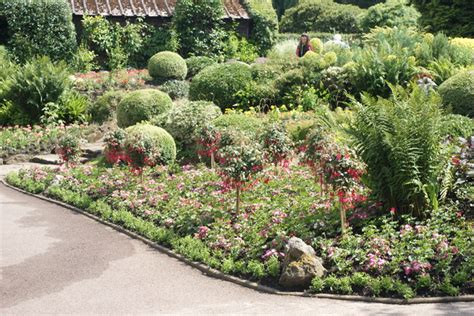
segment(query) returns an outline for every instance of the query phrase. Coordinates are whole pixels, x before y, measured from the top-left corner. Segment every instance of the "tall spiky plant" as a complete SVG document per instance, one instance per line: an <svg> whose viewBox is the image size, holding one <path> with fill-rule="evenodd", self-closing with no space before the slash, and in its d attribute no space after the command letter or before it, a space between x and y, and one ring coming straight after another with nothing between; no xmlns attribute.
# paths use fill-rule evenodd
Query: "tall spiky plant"
<svg viewBox="0 0 474 316"><path fill-rule="evenodd" d="M418 217L424 217L424 210L437 208L439 187L437 180L441 167L441 136L439 132L441 114L439 97L434 93L427 95L415 86L407 91L400 87L392 87L393 96L389 99L373 98L367 95L363 95L361 103L354 101L356 116L349 130L353 138L357 153L368 166L367 184L378 197L384 202L387 209L394 208L401 214L408 213Z"/></svg>

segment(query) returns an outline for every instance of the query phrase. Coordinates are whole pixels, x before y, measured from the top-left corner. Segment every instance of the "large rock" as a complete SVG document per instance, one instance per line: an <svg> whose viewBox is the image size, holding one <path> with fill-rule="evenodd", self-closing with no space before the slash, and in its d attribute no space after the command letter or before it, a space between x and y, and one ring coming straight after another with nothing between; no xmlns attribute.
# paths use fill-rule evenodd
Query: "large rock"
<svg viewBox="0 0 474 316"><path fill-rule="evenodd" d="M293 237L288 242L286 248L287 250L285 259L283 263L283 272L279 281L280 285L288 288L303 287L307 287L311 284L311 280L316 276L322 277L326 271L326 269L322 265L320 258L316 256L314 249L299 238Z"/></svg>

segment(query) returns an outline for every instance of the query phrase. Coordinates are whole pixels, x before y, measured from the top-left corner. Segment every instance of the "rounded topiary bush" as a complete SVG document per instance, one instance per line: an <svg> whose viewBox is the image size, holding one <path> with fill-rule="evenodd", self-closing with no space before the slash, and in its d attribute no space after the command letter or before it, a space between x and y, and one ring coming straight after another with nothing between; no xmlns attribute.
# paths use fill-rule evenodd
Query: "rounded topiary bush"
<svg viewBox="0 0 474 316"><path fill-rule="evenodd" d="M195 142L197 133L202 127L211 122L222 114L221 110L214 103L207 101L190 101L179 104L176 104L170 112L166 121L163 126L174 138L178 143L183 145L188 144L192 144Z"/></svg>
<svg viewBox="0 0 474 316"><path fill-rule="evenodd" d="M212 101L221 108L224 109L238 102L238 99L235 95L238 91L243 90L248 83L252 80L252 73L249 65L242 63L228 63L224 64L218 64L210 66L202 70L192 81L190 87L190 100L203 100Z"/></svg>
<svg viewBox="0 0 474 316"><path fill-rule="evenodd" d="M163 81L175 79L180 80L184 80L187 74L187 68L186 61L178 54L173 52L165 51L164 52L160 52L151 57L148 63L148 69L150 76L154 79L158 81Z"/></svg>
<svg viewBox="0 0 474 316"><path fill-rule="evenodd" d="M176 158L176 146L173 138L165 129L149 124L136 124L138 125L131 126L126 129L125 146L125 150L130 147L134 148L140 143L146 143L151 144L151 150L155 153L158 158L157 164L170 164L174 162Z"/></svg>
<svg viewBox="0 0 474 316"><path fill-rule="evenodd" d="M474 115L474 70L462 72L450 78L439 86L439 92L442 98L443 104L445 106L451 108L453 113L467 116L473 119Z"/></svg>
<svg viewBox="0 0 474 316"><path fill-rule="evenodd" d="M171 98L165 93L161 91L153 89L143 89L131 92L126 95L119 104L117 108L117 122L119 127L127 127L145 120L148 120L156 116L166 114L171 109L173 104Z"/></svg>
<svg viewBox="0 0 474 316"><path fill-rule="evenodd" d="M212 58L205 56L194 56L186 59L187 69L188 67L188 73L186 77L191 78L198 74L201 70L209 66L218 63L213 59Z"/></svg>

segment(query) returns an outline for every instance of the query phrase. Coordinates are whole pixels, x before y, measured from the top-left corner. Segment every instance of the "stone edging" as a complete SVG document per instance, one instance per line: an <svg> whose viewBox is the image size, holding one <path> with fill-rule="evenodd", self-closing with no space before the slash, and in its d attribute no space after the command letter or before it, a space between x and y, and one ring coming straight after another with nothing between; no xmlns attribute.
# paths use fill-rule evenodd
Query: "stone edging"
<svg viewBox="0 0 474 316"><path fill-rule="evenodd" d="M374 303L395 304L412 304L435 303L470 302L474 302L474 295L468 295L453 297L422 297L407 300L403 299L376 297L370 297L350 295L324 294L312 294L305 292L288 292L280 291L276 289L234 276L226 274L201 263L192 261L166 247L153 242L138 234L128 230L120 226L104 220L99 217L80 209L60 201L52 199L42 195L34 194L9 184L2 178L0 182L7 187L27 195L35 197L40 199L63 207L79 213L108 226L135 239L137 239L165 254L181 261L197 269L203 273L209 276L234 283L257 291L271 294L287 296L312 297L329 299L333 299Z"/></svg>

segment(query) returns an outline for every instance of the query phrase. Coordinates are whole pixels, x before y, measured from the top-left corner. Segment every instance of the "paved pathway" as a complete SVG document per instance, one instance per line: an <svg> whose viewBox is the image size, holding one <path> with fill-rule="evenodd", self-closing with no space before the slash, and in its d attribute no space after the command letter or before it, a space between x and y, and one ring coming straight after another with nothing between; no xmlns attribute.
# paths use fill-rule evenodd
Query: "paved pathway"
<svg viewBox="0 0 474 316"><path fill-rule="evenodd" d="M22 194L0 185L1 277L0 282L0 315L15 314L27 315L52 314L204 314L355 315L474 315L473 305L469 303L441 304L427 304L406 306L342 301L325 299L278 296L260 293L234 284L205 276L196 270L100 223L61 207Z"/></svg>

